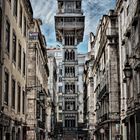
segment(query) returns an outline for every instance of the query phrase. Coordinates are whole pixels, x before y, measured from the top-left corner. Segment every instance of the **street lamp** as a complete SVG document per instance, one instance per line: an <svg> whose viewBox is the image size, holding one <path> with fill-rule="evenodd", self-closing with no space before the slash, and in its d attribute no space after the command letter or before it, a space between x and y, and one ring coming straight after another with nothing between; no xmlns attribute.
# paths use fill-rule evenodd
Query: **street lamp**
<svg viewBox="0 0 140 140"><path fill-rule="evenodd" d="M123 70L125 77L125 78L129 78L129 80L132 76L132 69L128 61L128 59Z"/></svg>
<svg viewBox="0 0 140 140"><path fill-rule="evenodd" d="M123 70L125 77L126 78L130 79L132 76L132 69L128 61L130 59L136 60L140 61L140 58L136 57L137 56L130 57L129 58L127 54L126 59L126 61L125 66ZM134 68L134 70L135 70L135 69Z"/></svg>
<svg viewBox="0 0 140 140"><path fill-rule="evenodd" d="M96 110L99 110L101 105L100 104L98 101L96 104Z"/></svg>

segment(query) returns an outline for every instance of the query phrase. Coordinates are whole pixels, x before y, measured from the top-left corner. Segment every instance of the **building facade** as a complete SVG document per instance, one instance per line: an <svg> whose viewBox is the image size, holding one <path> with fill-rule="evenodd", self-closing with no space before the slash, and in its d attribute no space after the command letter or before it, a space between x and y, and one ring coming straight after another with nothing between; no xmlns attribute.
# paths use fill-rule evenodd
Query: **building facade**
<svg viewBox="0 0 140 140"><path fill-rule="evenodd" d="M29 0L13 0L15 1L7 0L0 0L0 76L0 130L0 140L25 140L26 138L26 109L25 105L26 97L26 78L27 80L26 73L27 73L26 69L27 63L26 64L27 48L27 35L29 28L29 23L31 22L33 14L32 8Z"/></svg>
<svg viewBox="0 0 140 140"><path fill-rule="evenodd" d="M86 56L86 54L82 54L78 53L78 83L77 87L78 97L78 122L79 124L83 124L84 120L83 122L84 118L83 120L83 109L84 105L83 104L83 98L84 94L83 90L84 92L83 82L84 84L83 79L84 67Z"/></svg>
<svg viewBox="0 0 140 140"><path fill-rule="evenodd" d="M63 58L62 71L63 75L62 79L63 83L63 87L62 94L63 92L62 101L63 99L62 108L62 130L61 135L64 140L67 140L78 139L78 108L77 104L78 98L77 90L78 78L78 67L77 50L76 46L83 40L84 22L84 17L81 8L82 2L81 0L77 1L68 1L64 0L62 1L58 0L58 12L56 16L55 17L55 21L56 35L57 41L61 42L64 47L63 48Z"/></svg>
<svg viewBox="0 0 140 140"><path fill-rule="evenodd" d="M55 133L56 140L57 139L59 140L61 138L61 134L62 128L61 130L62 126L61 128L62 124L62 84L63 86L62 79L62 63L63 57L62 48L59 47L61 46L56 46L58 47L52 47L47 49L48 55L54 57L56 61L57 69L57 79L56 92L56 96L55 94L56 100L56 107L55 105L56 113L55 111L56 115L55 115L56 117Z"/></svg>
<svg viewBox="0 0 140 140"><path fill-rule="evenodd" d="M47 53L48 57L48 62L49 72L48 87L50 93L49 104L50 104L48 109L47 110L48 118L47 116L48 120L47 118L48 131L50 135L49 137L53 139L54 137L55 139L56 135L54 131L55 131L56 121L56 101L57 101L56 99L57 95L56 97L57 93L57 66L55 57L53 55L49 54L49 50Z"/></svg>
<svg viewBox="0 0 140 140"><path fill-rule="evenodd" d="M55 61L56 59L56 63L57 71L56 69L57 74L57 78L56 89L56 94L55 96L56 100L56 104L55 108L56 106L56 110L55 114L56 112L56 118L58 126L60 124L62 124L62 48L58 47L60 48L56 47L52 47L47 49L48 56L54 57ZM56 130L57 132L57 127Z"/></svg>
<svg viewBox="0 0 140 140"><path fill-rule="evenodd" d="M29 38L28 47L28 55L27 60L28 58L27 65L27 84L26 88L27 94L27 102L26 106L27 110L26 120L27 126L27 140L32 140L30 139L39 140L45 140L48 136L47 137L48 132L47 123L47 119L48 99L48 78L49 74L47 54L46 48L46 44L45 39L40 30L40 26L41 22L39 19L33 19L33 20L30 26Z"/></svg>
<svg viewBox="0 0 140 140"><path fill-rule="evenodd" d="M92 69L94 61L94 58L93 45L95 37L93 33L90 33L90 36L88 48L88 54L85 62L84 69L83 79L84 83L83 84L84 88L83 93L84 93L83 95L84 113L83 111L84 118L84 122L85 130L87 130L87 139L91 140L95 139L93 137L93 132L95 129L95 101L94 103L95 97L94 91L93 74Z"/></svg>
<svg viewBox="0 0 140 140"><path fill-rule="evenodd" d="M139 135L140 127L140 95L139 97L140 89L140 6L140 2L139 0L135 0L125 1L118 0L116 4L116 11L118 15L119 38L119 47L120 67L120 87L121 91L120 104L121 105L120 109L120 113L121 121L120 120L121 126L120 137L124 140L132 140L130 139L139 140L140 138L140 133Z"/></svg>
<svg viewBox="0 0 140 140"><path fill-rule="evenodd" d="M90 50L89 58L86 62L85 67L84 82L85 80L84 87L84 92L85 92L84 96L84 100L85 122L87 126L88 132L88 139L107 140L114 140L118 138L119 138L120 124L120 99L119 76L119 58L118 35L118 25L117 14L113 11L115 10L110 10L108 15L104 15L100 21L100 23L97 29L96 37L92 34L90 34L90 38L91 38L89 50Z"/></svg>

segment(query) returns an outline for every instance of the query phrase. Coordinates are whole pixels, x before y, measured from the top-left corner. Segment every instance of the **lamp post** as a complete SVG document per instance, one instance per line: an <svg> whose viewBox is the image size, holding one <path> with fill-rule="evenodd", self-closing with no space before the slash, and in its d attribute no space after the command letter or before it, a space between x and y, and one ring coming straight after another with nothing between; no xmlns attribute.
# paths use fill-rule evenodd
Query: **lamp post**
<svg viewBox="0 0 140 140"><path fill-rule="evenodd" d="M126 82L126 87L127 85L126 90L127 94L128 92L127 99L127 105L128 111L131 111L131 107L134 107L130 105L132 104L130 103L134 100L132 97L132 101L130 97L131 97L130 94L131 90L130 89L130 81L133 75L133 70L135 70L135 71L139 70L140 66L140 62L139 64L140 58L136 57L137 56L130 57L129 58L127 54L126 58L126 61L125 66L123 70L125 76ZM131 131L130 130L129 126L130 127L134 127L135 129L136 121L137 120L133 119L134 120L134 124L131 124L131 120L128 121L128 123L127 128L126 126L127 132ZM133 69L132 69L131 65L130 65L128 60L131 59L135 61L135 65L133 65ZM132 138L129 138L133 135L131 134L132 133L127 133L127 137L130 139ZM135 111L135 108L134 109Z"/></svg>
<svg viewBox="0 0 140 140"><path fill-rule="evenodd" d="M130 85L130 80L132 76L132 69L129 63L128 59L129 59L127 54L126 58L126 62L123 70L125 77L127 86L127 90L126 88L128 94L127 97L128 98L130 98L130 89L129 91Z"/></svg>
<svg viewBox="0 0 140 140"><path fill-rule="evenodd" d="M99 110L100 108L100 103L98 101L96 104L96 109Z"/></svg>
<svg viewBox="0 0 140 140"><path fill-rule="evenodd" d="M123 70L124 74L126 79L130 79L132 76L132 69L128 61L127 61Z"/></svg>

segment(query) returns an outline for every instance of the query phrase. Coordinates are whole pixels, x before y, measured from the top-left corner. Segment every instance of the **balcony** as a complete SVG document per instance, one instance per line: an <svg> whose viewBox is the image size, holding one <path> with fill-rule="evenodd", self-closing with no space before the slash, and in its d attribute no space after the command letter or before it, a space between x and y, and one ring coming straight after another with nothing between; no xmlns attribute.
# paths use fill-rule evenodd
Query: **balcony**
<svg viewBox="0 0 140 140"><path fill-rule="evenodd" d="M72 93L74 94L70 93L70 94L67 93L62 95L65 97L77 97L78 96L77 93Z"/></svg>
<svg viewBox="0 0 140 140"><path fill-rule="evenodd" d="M83 16L83 10L79 9L66 9L62 8L58 10L57 13L58 14L62 14L66 13L71 14L69 13L74 14L82 14Z"/></svg>
<svg viewBox="0 0 140 140"><path fill-rule="evenodd" d="M83 14L83 11L80 9L65 9L64 12L67 13L72 13L79 14Z"/></svg>
<svg viewBox="0 0 140 140"><path fill-rule="evenodd" d="M118 121L120 119L119 112L112 112L108 113L105 113L102 115L98 117L98 121L99 119L98 123L109 122L114 121Z"/></svg>
<svg viewBox="0 0 140 140"><path fill-rule="evenodd" d="M78 60L66 60L61 63L64 65L78 65Z"/></svg>
<svg viewBox="0 0 140 140"><path fill-rule="evenodd" d="M74 110L63 110L63 113L66 114L77 114L77 110L76 109Z"/></svg>
<svg viewBox="0 0 140 140"><path fill-rule="evenodd" d="M65 131L69 131L67 132L72 131L76 131L78 129L75 127L64 127L63 130Z"/></svg>
<svg viewBox="0 0 140 140"><path fill-rule="evenodd" d="M65 90L65 94L75 94L75 90Z"/></svg>
<svg viewBox="0 0 140 140"><path fill-rule="evenodd" d="M74 28L79 29L84 28L84 22L59 22L56 24L56 28L59 29L64 29L62 28L69 29Z"/></svg>
<svg viewBox="0 0 140 140"><path fill-rule="evenodd" d="M66 75L65 77L62 77L62 80L65 81L78 81L78 76L70 76Z"/></svg>

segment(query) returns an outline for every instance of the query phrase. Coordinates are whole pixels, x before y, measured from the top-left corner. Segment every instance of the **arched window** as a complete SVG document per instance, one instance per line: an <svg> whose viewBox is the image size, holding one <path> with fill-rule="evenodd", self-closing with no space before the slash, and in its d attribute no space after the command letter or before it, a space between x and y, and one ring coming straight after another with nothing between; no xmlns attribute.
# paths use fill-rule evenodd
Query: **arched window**
<svg viewBox="0 0 140 140"><path fill-rule="evenodd" d="M70 52L68 50L68 61L70 58Z"/></svg>
<svg viewBox="0 0 140 140"><path fill-rule="evenodd" d="M72 52L71 50L70 55L70 60L72 60L73 59Z"/></svg>
<svg viewBox="0 0 140 140"><path fill-rule="evenodd" d="M68 60L68 50L66 50L65 53L65 59Z"/></svg>
<svg viewBox="0 0 140 140"><path fill-rule="evenodd" d="M70 73L70 68L68 67L67 75L68 74Z"/></svg>
<svg viewBox="0 0 140 140"><path fill-rule="evenodd" d="M74 50L71 51L72 55L72 59L75 60L75 54Z"/></svg>
<svg viewBox="0 0 140 140"><path fill-rule="evenodd" d="M71 85L73 86L73 91L75 94L75 84Z"/></svg>

